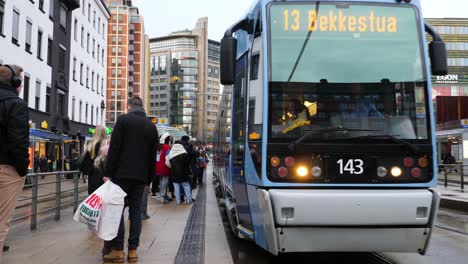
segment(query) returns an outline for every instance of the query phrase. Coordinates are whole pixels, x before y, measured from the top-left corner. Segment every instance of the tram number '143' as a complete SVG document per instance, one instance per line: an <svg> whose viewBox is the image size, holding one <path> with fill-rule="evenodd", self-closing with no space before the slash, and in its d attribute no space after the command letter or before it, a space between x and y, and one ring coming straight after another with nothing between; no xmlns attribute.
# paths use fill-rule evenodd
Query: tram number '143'
<svg viewBox="0 0 468 264"><path fill-rule="evenodd" d="M340 170L340 174L348 173L352 175L359 175L364 173L364 167L363 169L364 161L361 159L350 159L345 162L345 160L341 159L340 159L336 162L339 166Z"/></svg>

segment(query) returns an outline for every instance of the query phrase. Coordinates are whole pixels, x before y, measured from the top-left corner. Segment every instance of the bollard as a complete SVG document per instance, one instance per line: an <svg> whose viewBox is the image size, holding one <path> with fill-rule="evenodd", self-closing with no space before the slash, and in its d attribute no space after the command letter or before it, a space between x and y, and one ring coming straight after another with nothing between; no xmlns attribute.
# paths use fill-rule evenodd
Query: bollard
<svg viewBox="0 0 468 264"><path fill-rule="evenodd" d="M31 230L35 230L37 225L37 205L38 197L37 199L38 193L38 175L36 174L35 173L32 177L31 181L32 183L32 189L31 208L31 217L30 228Z"/></svg>
<svg viewBox="0 0 468 264"><path fill-rule="evenodd" d="M79 183L79 173L73 173L74 189L74 207L73 212L75 212L77 210L78 206L78 201L79 195L78 190L79 186L78 181Z"/></svg>
<svg viewBox="0 0 468 264"><path fill-rule="evenodd" d="M447 170L447 166L445 165L443 166L444 170L444 184L446 189L448 186L448 179L447 179L448 177L447 172L448 174Z"/></svg>
<svg viewBox="0 0 468 264"><path fill-rule="evenodd" d="M56 192L55 211L55 219L56 221L60 220L60 216L61 198L61 172L58 172L56 176Z"/></svg>

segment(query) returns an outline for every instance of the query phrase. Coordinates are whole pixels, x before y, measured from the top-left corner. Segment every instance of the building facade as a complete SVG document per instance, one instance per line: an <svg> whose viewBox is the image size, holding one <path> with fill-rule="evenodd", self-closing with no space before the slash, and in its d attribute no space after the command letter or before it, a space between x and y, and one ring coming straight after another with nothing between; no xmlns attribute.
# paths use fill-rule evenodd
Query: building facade
<svg viewBox="0 0 468 264"><path fill-rule="evenodd" d="M432 97L436 110L437 136L439 161L442 162L442 157L449 153L453 155L458 163L468 164L468 57L468 19L454 18L443 18L441 19L426 19L426 21L435 27L445 42L448 53L448 75L444 76L433 76L432 81Z"/></svg>
<svg viewBox="0 0 468 264"><path fill-rule="evenodd" d="M70 67L70 90L68 98L68 115L72 122L72 126L83 134L87 134L88 130L98 125L105 125L105 108L107 73L107 39L108 21L110 18L110 13L103 0L81 0L81 7L72 12L72 35L70 48L71 52Z"/></svg>
<svg viewBox="0 0 468 264"><path fill-rule="evenodd" d="M207 34L208 30L208 18L201 18L197 22L194 29L175 32L164 37L150 39L150 62L151 74L148 97L149 114L157 118L159 124L167 125L184 130L191 136L200 141L208 141L212 138L219 101L219 62L220 46L218 42L208 40Z"/></svg>
<svg viewBox="0 0 468 264"><path fill-rule="evenodd" d="M0 0L0 51L0 64L17 64L23 67L25 71L24 87L21 97L27 102L31 112L32 122L36 123L37 126L48 117L45 113L50 109L50 94L46 94L50 91L52 83L52 68L48 61L50 49L48 49L48 40L53 39L54 31L54 21L49 19L51 6L49 1L36 1L35 3L28 1L10 1Z"/></svg>
<svg viewBox="0 0 468 264"><path fill-rule="evenodd" d="M143 17L139 13L138 8L132 5L132 1L128 0L106 0L111 14L111 18L108 25L108 59L107 74L106 119L108 125L114 125L118 117L126 112L126 103L129 96L143 96L142 91L145 84L144 45L145 46Z"/></svg>

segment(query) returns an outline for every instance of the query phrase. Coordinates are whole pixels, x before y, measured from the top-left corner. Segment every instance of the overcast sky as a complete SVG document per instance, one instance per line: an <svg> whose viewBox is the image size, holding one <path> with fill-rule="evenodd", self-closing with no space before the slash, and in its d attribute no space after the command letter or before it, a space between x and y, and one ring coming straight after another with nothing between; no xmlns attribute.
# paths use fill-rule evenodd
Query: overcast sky
<svg viewBox="0 0 468 264"><path fill-rule="evenodd" d="M251 5L255 1L251 0L134 0L134 5L138 6L141 14L144 16L146 32L150 37L157 37L166 35L174 31L186 29L192 29L195 25L197 19L201 17L208 17L209 21L209 38L216 40L220 40L225 30L231 25L245 15ZM426 18L455 17L460 18L468 18L468 0L421 0L423 5L423 13Z"/></svg>

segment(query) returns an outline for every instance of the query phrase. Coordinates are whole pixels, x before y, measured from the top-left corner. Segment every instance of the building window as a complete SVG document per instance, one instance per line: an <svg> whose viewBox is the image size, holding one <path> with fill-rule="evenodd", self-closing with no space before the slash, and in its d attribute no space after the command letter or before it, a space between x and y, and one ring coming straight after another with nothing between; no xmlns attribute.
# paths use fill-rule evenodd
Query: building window
<svg viewBox="0 0 468 264"><path fill-rule="evenodd" d="M65 97L65 93L63 91L59 90L58 91L58 98L57 113L62 117L66 116L65 115L64 109L64 105L65 101L64 102Z"/></svg>
<svg viewBox="0 0 468 264"><path fill-rule="evenodd" d="M47 61L48 65L50 65L51 67L52 61L52 45L53 47L52 42L53 44L52 39L49 38L48 41L48 48Z"/></svg>
<svg viewBox="0 0 468 264"><path fill-rule="evenodd" d="M26 75L24 76L23 91L23 99L29 106L29 97L30 81L30 77Z"/></svg>
<svg viewBox="0 0 468 264"><path fill-rule="evenodd" d="M31 47L32 29L32 22L28 21L26 21L26 35L25 46L25 50L29 53L31 53Z"/></svg>
<svg viewBox="0 0 468 264"><path fill-rule="evenodd" d="M51 92L51 88L48 86L47 85L46 92L46 106L45 111L48 113L50 113L50 104Z"/></svg>
<svg viewBox="0 0 468 264"><path fill-rule="evenodd" d="M73 58L73 66L72 70L73 68L72 76L74 81L76 81L76 69L77 59L75 58Z"/></svg>
<svg viewBox="0 0 468 264"><path fill-rule="evenodd" d="M93 16L93 28L96 28L96 11L94 11Z"/></svg>
<svg viewBox="0 0 468 264"><path fill-rule="evenodd" d="M84 68L84 64L82 63L80 63L80 84L83 85L83 77L84 73L83 72Z"/></svg>
<svg viewBox="0 0 468 264"><path fill-rule="evenodd" d="M104 84L104 78L101 78L101 95L104 96L104 91L103 93L104 88L103 90Z"/></svg>
<svg viewBox="0 0 468 264"><path fill-rule="evenodd" d="M13 12L13 16L12 33L12 42L16 44L18 44L19 34L19 27L20 15L18 11L16 10L14 10Z"/></svg>
<svg viewBox="0 0 468 264"><path fill-rule="evenodd" d="M101 29L100 24L101 26L101 20L99 16L98 21L98 33L100 34L101 33Z"/></svg>
<svg viewBox="0 0 468 264"><path fill-rule="evenodd" d="M100 78L99 80L99 74L97 74L96 81L96 91L98 95L99 93L99 82Z"/></svg>
<svg viewBox="0 0 468 264"><path fill-rule="evenodd" d="M81 4L82 8L82 14L85 15L86 5L85 4L85 0L82 0L82 6Z"/></svg>
<svg viewBox="0 0 468 264"><path fill-rule="evenodd" d="M58 67L59 71L65 71L66 51L66 49L62 46L60 46L58 57L59 57Z"/></svg>
<svg viewBox="0 0 468 264"><path fill-rule="evenodd" d="M72 118L71 116L72 120L75 120L75 102L76 100L74 96L72 99Z"/></svg>
<svg viewBox="0 0 468 264"><path fill-rule="evenodd" d="M49 38L48 41L48 48L47 61L48 65L50 65L51 67L52 61L52 48L53 44L52 39Z"/></svg>
<svg viewBox="0 0 468 264"><path fill-rule="evenodd" d="M100 61L100 46L98 43L97 52L97 60L99 64Z"/></svg>
<svg viewBox="0 0 468 264"><path fill-rule="evenodd" d="M78 41L78 21L75 17L74 24L74 40L77 41Z"/></svg>
<svg viewBox="0 0 468 264"><path fill-rule="evenodd" d="M63 30L66 30L67 26L67 12L66 8L62 5L60 7L60 24Z"/></svg>
<svg viewBox="0 0 468 264"><path fill-rule="evenodd" d="M4 36L3 35L3 26L4 22L3 24L4 18L5 2L2 0L0 0L0 35Z"/></svg>
<svg viewBox="0 0 468 264"><path fill-rule="evenodd" d="M41 82L42 81L38 80L36 82L36 86L35 103L35 109L38 110L39 110L40 104L40 94L41 86Z"/></svg>
<svg viewBox="0 0 468 264"><path fill-rule="evenodd" d="M91 80L91 88L93 92L94 90L94 79L95 73L96 72L92 71Z"/></svg>
<svg viewBox="0 0 468 264"><path fill-rule="evenodd" d="M84 32L84 27L82 27L81 30L81 45L83 49L84 47L84 39L85 41Z"/></svg>
<svg viewBox="0 0 468 264"><path fill-rule="evenodd" d="M41 60L42 60L42 41L43 33L40 29L38 32L37 49L37 58Z"/></svg>
<svg viewBox="0 0 468 264"><path fill-rule="evenodd" d="M41 10L44 14L44 0L39 0L39 6L40 12Z"/></svg>
<svg viewBox="0 0 468 264"><path fill-rule="evenodd" d="M86 87L89 88L89 67L87 67L86 72Z"/></svg>
<svg viewBox="0 0 468 264"><path fill-rule="evenodd" d="M123 21L123 15L118 15L118 19L119 21Z"/></svg>
<svg viewBox="0 0 468 264"><path fill-rule="evenodd" d="M94 123L94 106L91 106L91 125L95 124Z"/></svg>
<svg viewBox="0 0 468 264"><path fill-rule="evenodd" d="M89 50L90 42L90 35L88 32L87 37L87 52L90 53L90 48Z"/></svg>
<svg viewBox="0 0 468 264"><path fill-rule="evenodd" d="M103 67L104 65L104 49L102 49L101 56L101 63Z"/></svg>
<svg viewBox="0 0 468 264"><path fill-rule="evenodd" d="M80 101L79 104L79 122L82 122L82 101Z"/></svg>
<svg viewBox="0 0 468 264"><path fill-rule="evenodd" d="M54 15L54 0L50 0L49 3L49 16L53 21Z"/></svg>
<svg viewBox="0 0 468 264"><path fill-rule="evenodd" d="M89 2L88 7L88 22L91 22L91 5Z"/></svg>
<svg viewBox="0 0 468 264"><path fill-rule="evenodd" d="M95 39L93 39L92 50L92 57L95 58L95 46L96 42L95 44Z"/></svg>
<svg viewBox="0 0 468 264"><path fill-rule="evenodd" d="M85 110L85 123L88 123L88 103L86 103Z"/></svg>

